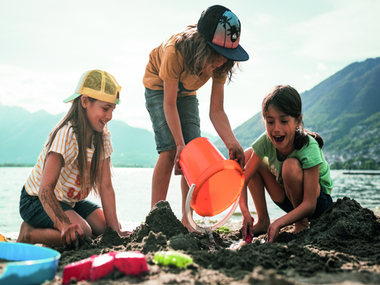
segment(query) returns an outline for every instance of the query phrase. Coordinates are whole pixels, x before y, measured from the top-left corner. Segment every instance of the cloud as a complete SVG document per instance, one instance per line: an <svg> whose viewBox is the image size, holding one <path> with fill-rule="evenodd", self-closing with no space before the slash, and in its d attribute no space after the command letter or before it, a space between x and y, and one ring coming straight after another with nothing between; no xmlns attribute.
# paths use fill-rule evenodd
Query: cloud
<svg viewBox="0 0 380 285"><path fill-rule="evenodd" d="M4 5L6 13L0 19L0 33L3 37L3 43L0 47L0 52L3 56L0 61L0 102L5 105L18 105L32 112L43 109L51 113L64 112L69 105L61 103L63 99L72 93L82 72L92 68L102 69L112 73L122 87L122 103L115 112L114 119L121 120L133 126L151 129L151 124L145 106L144 90L142 79L150 51L173 33L196 21L202 9L214 3L209 0L197 0L183 13L183 4L173 0L154 1L148 0L129 2L116 0L105 6L103 2L94 0L89 7L85 2L69 0L64 3L37 0L32 2L25 1L21 7L8 0ZM254 1L238 0L234 2L222 0L221 4L227 6L237 14L242 22L242 37L240 43L250 56L250 60L242 63L242 72L237 73L232 83L225 86L225 109L234 128L260 111L263 96L273 86L279 84L289 84L301 91L309 89L350 63L379 55L380 45L376 32L380 30L380 23L376 14L380 9L380 1L325 0L315 1ZM208 117L211 86L207 84L199 90L202 126L209 133L214 129ZM119 12L119 16L114 15L115 8Z"/></svg>
<svg viewBox="0 0 380 285"><path fill-rule="evenodd" d="M318 62L317 69L320 70L327 70L327 68L325 64L321 62L319 64Z"/></svg>
<svg viewBox="0 0 380 285"><path fill-rule="evenodd" d="M69 73L57 73L41 72L24 68L20 68L6 65L0 65L0 86L2 86L2 91L0 94L0 100L2 104L10 106L19 106L33 112L43 109L52 114L57 114L62 112L67 109L66 104L57 104L57 102L61 103L63 99L73 93L76 82L69 86L67 86L67 82L71 82L73 77L80 77Z"/></svg>
<svg viewBox="0 0 380 285"><path fill-rule="evenodd" d="M365 0L363 1L339 1L332 11L320 15L310 19L311 20L301 22L294 25L289 28L289 32L294 36L303 38L303 42L299 48L295 51L296 54L306 58L312 58L319 60L351 61L354 54L356 58L363 59L370 57L379 56L380 42L378 38L374 33L380 30L380 22L378 16L380 9L380 1L372 0Z"/></svg>

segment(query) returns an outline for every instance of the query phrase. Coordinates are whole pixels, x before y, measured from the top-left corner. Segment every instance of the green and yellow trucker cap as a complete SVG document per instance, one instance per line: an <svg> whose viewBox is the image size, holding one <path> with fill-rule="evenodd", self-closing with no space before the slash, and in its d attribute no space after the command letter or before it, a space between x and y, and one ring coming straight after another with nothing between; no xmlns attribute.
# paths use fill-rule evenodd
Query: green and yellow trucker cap
<svg viewBox="0 0 380 285"><path fill-rule="evenodd" d="M86 95L92 98L109 103L120 104L120 93L121 87L116 80L112 75L105 71L99 70L91 70L83 73L79 81L74 94L65 99L63 102L66 103L70 102L82 95Z"/></svg>

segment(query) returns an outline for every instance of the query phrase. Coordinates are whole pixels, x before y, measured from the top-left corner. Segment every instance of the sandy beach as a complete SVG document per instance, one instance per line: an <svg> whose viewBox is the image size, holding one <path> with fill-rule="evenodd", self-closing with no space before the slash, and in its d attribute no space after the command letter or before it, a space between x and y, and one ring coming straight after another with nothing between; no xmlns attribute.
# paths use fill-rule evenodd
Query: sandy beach
<svg viewBox="0 0 380 285"><path fill-rule="evenodd" d="M208 235L195 233L189 234L187 230L175 216L167 202L160 202L151 211L143 224L133 231L130 237L122 238L110 228L101 236L94 240L86 239L83 244L70 247L54 248L62 253L55 279L43 284L61 284L63 269L65 265L88 257L114 251L139 251L144 254L148 263L149 273L138 277L124 275L116 270L111 274L92 283L87 281L73 282L71 284L306 284L380 284L380 220L371 210L361 207L359 203L349 198L338 199L319 219L311 222L310 229L295 235L291 233L292 225L283 229L276 244L265 243L265 234L236 250L228 249L233 243L237 243L241 238L240 232L236 229L227 234L212 233L215 243L211 243ZM190 255L194 262L185 269L172 266L160 266L153 263L154 252L176 250Z"/></svg>
<svg viewBox="0 0 380 285"><path fill-rule="evenodd" d="M114 272L94 282L72 280L70 284L345 284L380 284L380 218L372 211L363 207L352 198L339 199L318 219L311 222L309 229L295 235L291 233L292 225L282 229L277 244L265 243L266 235L255 238L251 244L244 244L238 249L231 249L231 245L241 244L241 235L236 224L226 224L230 227L231 233L213 233L213 243L208 234L190 233L175 216L168 202L160 202L151 211L144 222L127 238L122 238L110 228L95 240L87 238L80 244L56 248L61 254L57 272L54 279L43 284L62 284L62 276L65 265L96 255L112 252L139 251L145 255L148 264L149 272L140 276L127 276L115 269ZM154 252L173 250L187 254L195 261L186 268L179 268L173 265L165 266L153 264Z"/></svg>

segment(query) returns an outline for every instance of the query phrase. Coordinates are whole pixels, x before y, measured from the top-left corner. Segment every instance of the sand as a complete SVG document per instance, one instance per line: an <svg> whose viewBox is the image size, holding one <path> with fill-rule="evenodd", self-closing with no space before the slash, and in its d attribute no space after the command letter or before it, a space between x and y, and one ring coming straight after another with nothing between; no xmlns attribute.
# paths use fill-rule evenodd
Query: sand
<svg viewBox="0 0 380 285"><path fill-rule="evenodd" d="M114 251L140 251L145 255L149 266L149 273L138 277L124 275L117 271L95 282L80 281L76 284L305 284L380 284L380 220L371 210L361 207L359 203L349 198L338 199L319 219L311 222L310 229L295 235L291 233L292 225L283 229L276 244L265 243L265 235L258 237L253 243L245 245L237 250L227 249L242 238L240 232L235 230L228 234L213 233L214 244L210 242L209 236L196 233L189 234L187 230L175 216L167 202L160 202L151 210L143 224L134 230L130 237L122 238L110 228L101 236L94 240L86 239L82 244L69 247L56 248L61 254L58 270L54 280L43 284L61 284L63 269L65 265L88 257ZM175 250L188 254L195 261L185 269L172 266L160 266L153 263L154 252L160 251Z"/></svg>

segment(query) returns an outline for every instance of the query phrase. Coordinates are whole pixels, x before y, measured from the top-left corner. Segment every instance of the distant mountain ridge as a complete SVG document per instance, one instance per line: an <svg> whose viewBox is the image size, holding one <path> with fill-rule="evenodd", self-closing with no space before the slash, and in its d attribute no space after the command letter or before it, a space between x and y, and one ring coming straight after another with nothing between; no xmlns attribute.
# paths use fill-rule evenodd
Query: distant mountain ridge
<svg viewBox="0 0 380 285"><path fill-rule="evenodd" d="M319 133L325 141L324 151L330 163L340 159L345 155L347 159L354 156L372 157L379 162L380 150L380 130L379 125L380 113L380 57L368 59L362 62L356 62L349 65L320 83L310 90L302 93L303 109L303 118L306 128ZM265 130L265 125L259 112L234 130L235 135L244 148L249 147ZM223 142L219 141L214 143L227 155Z"/></svg>
<svg viewBox="0 0 380 285"><path fill-rule="evenodd" d="M64 113L53 115L45 111L40 111L32 113L20 107L5 106L0 103L0 120L6 123L0 124L0 132L1 136L0 143L0 165L5 164L23 164L34 165L46 141L49 134L55 126L63 117ZM112 144L114 151L112 155L112 163L116 166L136 166L153 167L158 157L153 133L148 130L132 127L122 121L112 120L108 125L111 135ZM218 137L203 133L201 134L208 137L212 140Z"/></svg>
<svg viewBox="0 0 380 285"><path fill-rule="evenodd" d="M325 140L324 152L329 164L356 156L370 157L380 162L380 58L375 58L353 63L323 81L310 90L302 93L304 122L307 129L318 132ZM24 164L34 164L46 141L48 135L64 114L52 115L44 111L31 113L22 108L0 105L0 119L3 123L0 127L0 165L5 163ZM143 166L153 167L158 157L154 140L154 134L147 130L132 127L121 121L113 120L109 123L114 151L112 161L114 165ZM244 149L249 147L261 134L266 129L260 111L233 131ZM202 135L208 137L221 151L228 158L228 153L223 143L218 137L203 133Z"/></svg>
<svg viewBox="0 0 380 285"><path fill-rule="evenodd" d="M0 119L3 123L0 127L1 138L0 145L0 164L10 163L19 164L34 164L43 148L49 134L57 123L58 123L65 114L52 115L44 111L39 111L32 114L23 108L6 106L0 104ZM157 153L155 149L154 137L152 133L147 130L132 127L121 121L112 120L109 124L114 151L112 161L114 165L147 166L153 166L157 158Z"/></svg>

